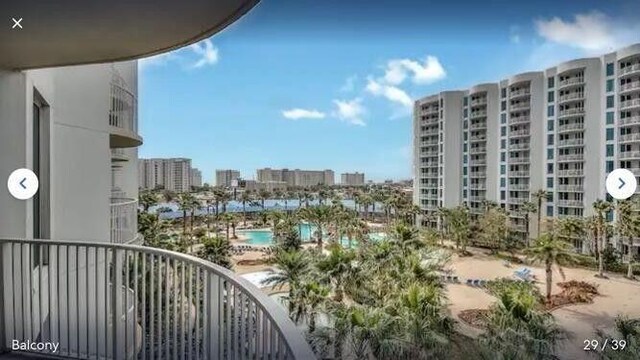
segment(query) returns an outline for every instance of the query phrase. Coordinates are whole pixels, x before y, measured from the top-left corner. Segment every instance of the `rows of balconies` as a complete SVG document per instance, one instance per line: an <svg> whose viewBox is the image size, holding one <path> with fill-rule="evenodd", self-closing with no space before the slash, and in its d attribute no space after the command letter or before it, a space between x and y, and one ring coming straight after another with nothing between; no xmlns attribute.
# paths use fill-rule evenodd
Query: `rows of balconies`
<svg viewBox="0 0 640 360"><path fill-rule="evenodd" d="M582 123L570 123L568 124L559 125L558 128L558 132L562 132L579 131L584 129L584 124Z"/></svg>
<svg viewBox="0 0 640 360"><path fill-rule="evenodd" d="M635 98L637 99L632 99L624 101L620 103L620 109L623 109L636 107L640 107L640 98Z"/></svg>
<svg viewBox="0 0 640 360"><path fill-rule="evenodd" d="M582 161L584 158L584 154L579 153L577 154L570 154L558 155L558 161Z"/></svg>
<svg viewBox="0 0 640 360"><path fill-rule="evenodd" d="M558 200L557 203L558 206L563 207L578 207L582 208L583 206L583 201L579 200Z"/></svg>
<svg viewBox="0 0 640 360"><path fill-rule="evenodd" d="M584 99L584 93L582 92L574 92L570 93L559 96L559 102L565 102L569 101L576 100Z"/></svg>
<svg viewBox="0 0 640 360"><path fill-rule="evenodd" d="M530 117L529 116L521 115L519 116L511 116L509 120L509 123L512 124L522 123L526 123L530 121Z"/></svg>
<svg viewBox="0 0 640 360"><path fill-rule="evenodd" d="M619 75L624 75L635 72L640 72L640 63L636 63L621 69L620 68Z"/></svg>
<svg viewBox="0 0 640 360"><path fill-rule="evenodd" d="M619 140L619 142L623 143L626 142L635 142L640 141L640 133L630 133L632 134L628 134L620 135Z"/></svg>
<svg viewBox="0 0 640 360"><path fill-rule="evenodd" d="M574 107L576 108L571 108L560 110L558 114L559 117L569 116L578 115L583 115L585 110L584 109L583 107Z"/></svg>
<svg viewBox="0 0 640 360"><path fill-rule="evenodd" d="M640 115L634 115L636 116L627 117L623 119L620 119L620 125L635 125L640 124Z"/></svg>
<svg viewBox="0 0 640 360"><path fill-rule="evenodd" d="M584 145L584 139L580 138L571 138L573 139L569 139L559 140L557 144L559 147L574 146L579 146Z"/></svg>
<svg viewBox="0 0 640 360"><path fill-rule="evenodd" d="M557 188L558 191L565 192L582 192L585 190L584 189L583 185L558 185Z"/></svg>

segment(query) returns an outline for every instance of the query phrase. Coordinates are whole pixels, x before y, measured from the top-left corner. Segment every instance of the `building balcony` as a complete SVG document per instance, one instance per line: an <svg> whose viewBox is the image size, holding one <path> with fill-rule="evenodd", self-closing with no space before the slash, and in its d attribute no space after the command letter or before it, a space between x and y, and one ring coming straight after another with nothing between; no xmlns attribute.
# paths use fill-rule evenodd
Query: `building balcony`
<svg viewBox="0 0 640 360"><path fill-rule="evenodd" d="M469 176L471 177L469 178L482 179L486 178L486 172L484 171L472 171Z"/></svg>
<svg viewBox="0 0 640 360"><path fill-rule="evenodd" d="M575 138L571 139L559 140L557 144L558 147L580 146L584 145L584 139L580 138Z"/></svg>
<svg viewBox="0 0 640 360"><path fill-rule="evenodd" d="M527 87L527 89L523 89L513 90L510 92L510 99L513 99L521 97L529 96L530 95L530 91Z"/></svg>
<svg viewBox="0 0 640 360"><path fill-rule="evenodd" d="M620 85L620 87L619 92L622 93L630 92L638 90L640 90L640 81L635 81L633 82L629 82L623 85Z"/></svg>
<svg viewBox="0 0 640 360"><path fill-rule="evenodd" d="M473 167L475 165L479 165L483 166L486 165L487 162L486 159L472 159L471 158L470 163Z"/></svg>
<svg viewBox="0 0 640 360"><path fill-rule="evenodd" d="M584 130L584 124L582 123L572 123L568 124L558 125L558 132L561 133L567 132L580 131Z"/></svg>
<svg viewBox="0 0 640 360"><path fill-rule="evenodd" d="M438 151L421 151L421 155L427 157L437 157L438 155Z"/></svg>
<svg viewBox="0 0 640 360"><path fill-rule="evenodd" d="M473 106L486 105L487 103L487 99L485 98L479 98L470 101L470 105Z"/></svg>
<svg viewBox="0 0 640 360"><path fill-rule="evenodd" d="M108 124L110 128L110 148L121 148L136 147L142 145L142 138L138 135L137 112L137 103L134 94L130 92L122 85L123 81L115 76L111 84L110 107L108 118Z"/></svg>
<svg viewBox="0 0 640 360"><path fill-rule="evenodd" d="M618 157L622 160L627 160L640 159L640 151L628 151L626 152L620 152Z"/></svg>
<svg viewBox="0 0 640 360"><path fill-rule="evenodd" d="M482 191L486 190L486 184L470 184L469 187L470 190L478 190Z"/></svg>
<svg viewBox="0 0 640 360"><path fill-rule="evenodd" d="M574 169L572 170L559 170L556 174L560 177L582 177L584 174L583 170L579 169Z"/></svg>
<svg viewBox="0 0 640 360"><path fill-rule="evenodd" d="M437 116L422 116L421 120L423 125L434 125L439 123L439 117Z"/></svg>
<svg viewBox="0 0 640 360"><path fill-rule="evenodd" d="M138 208L138 201L134 199L120 198L111 198L110 213L110 220L111 228L110 239L111 243L121 244L132 243L136 242L140 240L137 230L138 230L137 216Z"/></svg>
<svg viewBox="0 0 640 360"><path fill-rule="evenodd" d="M420 197L421 199L432 200L438 200L438 194L428 193L430 194L421 194Z"/></svg>
<svg viewBox="0 0 640 360"><path fill-rule="evenodd" d="M619 70L619 75L628 75L638 73L640 73L640 63L636 63L626 67Z"/></svg>
<svg viewBox="0 0 640 360"><path fill-rule="evenodd" d="M640 125L640 115L634 115L636 116L627 117L623 119L620 119L619 122L621 126L634 125Z"/></svg>
<svg viewBox="0 0 640 360"><path fill-rule="evenodd" d="M530 161L528 157L523 157L525 158L510 158L508 161L509 164L528 164Z"/></svg>
<svg viewBox="0 0 640 360"><path fill-rule="evenodd" d="M530 176L530 172L528 171L510 171L508 174L509 177L518 178L527 178Z"/></svg>
<svg viewBox="0 0 640 360"><path fill-rule="evenodd" d="M583 192L584 190L583 185L558 185L557 188L558 191L563 192Z"/></svg>
<svg viewBox="0 0 640 360"><path fill-rule="evenodd" d="M0 274L4 284L0 289L0 319L3 327L0 331L0 343L4 346L14 340L60 343L55 358L72 359L134 359L161 358L224 359L236 353L239 358L280 359L311 359L315 358L301 331L290 320L284 309L248 281L230 271L212 263L188 255L160 249L118 244L83 242L64 242L52 240L0 240ZM32 349L15 356L23 358L50 358L50 354Z"/></svg>
<svg viewBox="0 0 640 360"><path fill-rule="evenodd" d="M438 173L436 172L429 172L427 173L422 173L420 176L421 178L426 179L437 179L438 177Z"/></svg>
<svg viewBox="0 0 640 360"><path fill-rule="evenodd" d="M510 125L511 124L526 123L530 122L530 117L528 116L511 116L509 120Z"/></svg>
<svg viewBox="0 0 640 360"><path fill-rule="evenodd" d="M559 96L558 101L560 103L568 102L570 101L583 100L584 98L584 93L582 92L572 92L574 93L570 93L563 95Z"/></svg>
<svg viewBox="0 0 640 360"><path fill-rule="evenodd" d="M579 85L584 84L584 77L573 77L560 81L559 84L559 88L561 88L575 85Z"/></svg>
<svg viewBox="0 0 640 360"><path fill-rule="evenodd" d="M507 200L509 204L520 205L528 201L528 198L522 197L511 197Z"/></svg>
<svg viewBox="0 0 640 360"><path fill-rule="evenodd" d="M487 115L487 111L471 111L469 117L471 118L475 118L486 117Z"/></svg>
<svg viewBox="0 0 640 360"><path fill-rule="evenodd" d="M573 207L582 208L583 206L583 201L579 200L558 200L557 203L558 206L563 207Z"/></svg>
<svg viewBox="0 0 640 360"><path fill-rule="evenodd" d="M520 191L529 191L529 184L510 184L509 186L509 190Z"/></svg>
<svg viewBox="0 0 640 360"><path fill-rule="evenodd" d="M523 150L527 150L530 148L530 144L528 143L511 143L513 144L509 144L508 148L510 151Z"/></svg>
<svg viewBox="0 0 640 360"><path fill-rule="evenodd" d="M509 133L509 138L526 137L530 135L530 130L528 129L523 129L519 130L511 131Z"/></svg>
<svg viewBox="0 0 640 360"><path fill-rule="evenodd" d="M580 115L584 115L584 108L571 108L567 109L561 110L558 112L558 117L563 117Z"/></svg>
<svg viewBox="0 0 640 360"><path fill-rule="evenodd" d="M574 161L583 161L584 157L584 154L568 154L564 155L558 155L557 159L559 162Z"/></svg>
<svg viewBox="0 0 640 360"><path fill-rule="evenodd" d="M484 122L478 122L476 123L472 123L469 125L469 129L472 130L480 130L487 129L487 124Z"/></svg>
<svg viewBox="0 0 640 360"><path fill-rule="evenodd" d="M640 141L640 133L632 133L630 134L620 135L618 141L621 143L636 142Z"/></svg>
<svg viewBox="0 0 640 360"><path fill-rule="evenodd" d="M111 158L113 162L124 162L129 161L129 156L124 152L126 151L122 148L114 148L116 149L111 149Z"/></svg>
<svg viewBox="0 0 640 360"><path fill-rule="evenodd" d="M636 98L636 99L627 100L620 103L620 109L628 109L633 108L640 107L640 98Z"/></svg>
<svg viewBox="0 0 640 360"><path fill-rule="evenodd" d="M483 196L469 196L469 200L472 202L481 202L485 200L486 198Z"/></svg>
<svg viewBox="0 0 640 360"><path fill-rule="evenodd" d="M486 136L484 135L475 135L470 137L470 142L481 142L486 141Z"/></svg>
<svg viewBox="0 0 640 360"><path fill-rule="evenodd" d="M439 141L437 139L435 140L428 140L422 141L421 140L420 145L425 146L431 146L438 145Z"/></svg>
<svg viewBox="0 0 640 360"><path fill-rule="evenodd" d="M469 151L470 154L479 154L486 153L487 148L485 147L471 147Z"/></svg>
<svg viewBox="0 0 640 360"><path fill-rule="evenodd" d="M510 108L511 111L515 111L520 110L529 109L531 105L530 102L522 102L520 103L516 103L511 105Z"/></svg>

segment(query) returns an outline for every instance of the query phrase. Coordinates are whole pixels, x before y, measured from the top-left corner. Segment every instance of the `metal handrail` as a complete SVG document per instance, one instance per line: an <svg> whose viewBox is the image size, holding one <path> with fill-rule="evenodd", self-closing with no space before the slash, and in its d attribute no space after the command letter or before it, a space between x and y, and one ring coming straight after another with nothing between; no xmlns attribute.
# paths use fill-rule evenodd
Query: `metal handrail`
<svg viewBox="0 0 640 360"><path fill-rule="evenodd" d="M103 359L156 358L175 359L179 357L214 359L241 358L298 359L315 359L314 355L299 329L290 321L284 309L246 280L219 266L195 257L161 249L125 244L44 240L0 239L0 280L2 292L0 310L6 315L4 332L0 331L0 352L13 339L60 342L60 353L52 354L32 350L28 352L74 359L99 358Z"/></svg>

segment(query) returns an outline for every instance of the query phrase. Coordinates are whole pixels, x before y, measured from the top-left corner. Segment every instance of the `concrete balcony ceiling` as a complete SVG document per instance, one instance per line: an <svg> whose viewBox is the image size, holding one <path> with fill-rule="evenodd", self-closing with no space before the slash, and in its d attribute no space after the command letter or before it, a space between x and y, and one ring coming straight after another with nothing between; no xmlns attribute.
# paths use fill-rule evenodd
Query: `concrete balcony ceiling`
<svg viewBox="0 0 640 360"><path fill-rule="evenodd" d="M129 60L153 55L173 50L206 38L220 31L238 19L257 4L259 0L120 0L101 1L69 0L44 1L38 0L0 1L0 69L21 70L25 69ZM20 29L12 19L20 20Z"/></svg>

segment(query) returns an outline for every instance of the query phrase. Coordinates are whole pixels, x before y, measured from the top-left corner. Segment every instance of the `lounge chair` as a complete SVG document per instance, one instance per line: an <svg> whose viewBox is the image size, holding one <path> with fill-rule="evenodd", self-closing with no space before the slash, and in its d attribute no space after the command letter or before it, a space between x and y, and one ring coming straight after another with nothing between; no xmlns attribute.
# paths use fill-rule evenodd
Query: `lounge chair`
<svg viewBox="0 0 640 360"><path fill-rule="evenodd" d="M467 279L466 282L466 284L470 286L474 284L472 284L473 282L473 280L471 279Z"/></svg>
<svg viewBox="0 0 640 360"><path fill-rule="evenodd" d="M459 282L459 277L457 276L452 276L452 282L457 283Z"/></svg>
<svg viewBox="0 0 640 360"><path fill-rule="evenodd" d="M474 279L473 282L473 286L479 286L480 284L480 280L478 279Z"/></svg>

